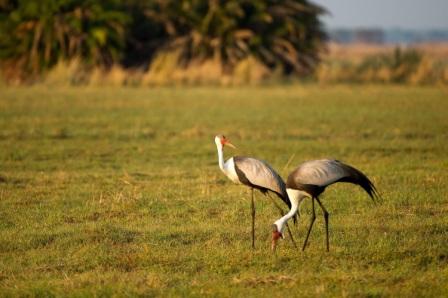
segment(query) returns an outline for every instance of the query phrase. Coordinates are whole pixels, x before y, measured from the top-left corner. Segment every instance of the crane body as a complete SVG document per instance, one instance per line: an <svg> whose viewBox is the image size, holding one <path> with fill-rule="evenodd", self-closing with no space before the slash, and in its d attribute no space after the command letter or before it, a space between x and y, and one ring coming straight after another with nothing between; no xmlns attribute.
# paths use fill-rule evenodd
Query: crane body
<svg viewBox="0 0 448 298"><path fill-rule="evenodd" d="M304 162L291 172L287 179L286 186L287 192L292 206L290 212L275 222L273 226L272 241L272 249L275 250L277 240L283 236L282 231L284 225L294 214L293 209L296 212L301 201L308 197L312 199L312 217L302 249L305 250L312 227L316 218L315 211L315 202L317 202L322 210L325 222L326 234L326 247L329 252L329 241L328 230L329 214L320 200L319 195L323 193L328 186L340 182L346 182L361 186L366 191L370 198L374 201L378 196L375 186L364 173L353 167L337 160L329 159L322 159Z"/></svg>
<svg viewBox="0 0 448 298"><path fill-rule="evenodd" d="M245 185L251 188L251 203L252 227L252 247L255 248L255 211L253 189L256 189L265 194L269 192L275 193L290 209L291 205L286 189L286 185L278 173L266 162L255 158L237 156L229 158L227 161L224 161L223 150L223 146L235 147L224 135L217 135L215 138L215 143L217 147L218 155L218 163L221 170L230 180L236 183ZM277 207L281 209L277 204Z"/></svg>

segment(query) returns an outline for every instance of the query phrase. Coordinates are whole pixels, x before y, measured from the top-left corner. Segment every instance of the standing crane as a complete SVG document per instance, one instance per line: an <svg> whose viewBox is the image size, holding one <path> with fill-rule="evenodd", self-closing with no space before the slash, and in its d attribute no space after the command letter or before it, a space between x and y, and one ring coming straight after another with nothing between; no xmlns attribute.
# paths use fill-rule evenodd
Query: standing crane
<svg viewBox="0 0 448 298"><path fill-rule="evenodd" d="M286 191L285 183L273 168L265 162L254 158L237 156L229 158L228 160L224 162L223 151L223 147L226 146L236 148L224 135L218 135L214 138L218 153L218 159L219 167L222 171L229 179L238 184L242 184L251 188L251 204L252 226L252 248L255 248L255 209L254 194L253 190L257 189L264 194L268 193L269 191L274 193L290 208L291 204ZM279 205L271 198L275 205L280 211L283 216L284 213ZM294 245L295 245L289 226L287 226L289 234Z"/></svg>
<svg viewBox="0 0 448 298"><path fill-rule="evenodd" d="M323 159L321 160L314 160L303 163L290 173L287 180L286 187L291 206L290 211L274 223L272 235L272 250L275 251L277 240L283 237L282 230L285 224L296 212L301 201L307 197L311 198L312 202L312 217L302 249L303 252L306 247L310 233L316 218L315 211L315 201L318 203L323 212L325 222L326 236L326 248L329 252L329 236L328 228L329 214L318 197L323 193L327 186L339 182L345 182L355 184L361 186L367 193L373 201L379 197L373 183L369 180L365 174L353 167L336 160Z"/></svg>

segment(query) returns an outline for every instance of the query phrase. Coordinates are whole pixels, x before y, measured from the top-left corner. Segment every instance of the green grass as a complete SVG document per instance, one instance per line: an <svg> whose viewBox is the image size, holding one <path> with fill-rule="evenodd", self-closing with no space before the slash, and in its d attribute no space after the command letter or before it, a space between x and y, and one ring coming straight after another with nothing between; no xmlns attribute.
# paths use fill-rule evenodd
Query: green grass
<svg viewBox="0 0 448 298"><path fill-rule="evenodd" d="M384 86L294 86L232 88L84 89L7 88L0 91L0 296L135 296L263 296L440 297L448 294L448 92L435 88ZM320 211L306 252L294 249L287 238L281 242L276 255L269 251L271 225L279 217L271 202L257 193L257 249L250 249L250 202L247 189L231 183L219 170L213 137L223 132L240 149L224 151L227 158L233 154L253 156L266 160L284 176L302 161L326 157L338 158L362 170L372 179L383 196L384 202L377 206L356 186L341 184L329 188L322 199L330 213L330 253L326 252L323 220ZM300 243L303 239L310 215L310 203L308 199L301 207L303 216L294 231Z"/></svg>

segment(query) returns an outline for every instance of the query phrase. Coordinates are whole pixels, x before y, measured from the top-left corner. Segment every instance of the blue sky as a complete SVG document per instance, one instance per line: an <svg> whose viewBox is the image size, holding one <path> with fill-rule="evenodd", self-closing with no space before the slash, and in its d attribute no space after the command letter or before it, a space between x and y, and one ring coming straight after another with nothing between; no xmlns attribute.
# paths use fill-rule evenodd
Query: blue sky
<svg viewBox="0 0 448 298"><path fill-rule="evenodd" d="M322 19L329 29L338 28L369 27L376 27L386 29L396 28L407 29L448 29L448 0L312 0L312 2L319 4L327 8L332 14L324 17Z"/></svg>

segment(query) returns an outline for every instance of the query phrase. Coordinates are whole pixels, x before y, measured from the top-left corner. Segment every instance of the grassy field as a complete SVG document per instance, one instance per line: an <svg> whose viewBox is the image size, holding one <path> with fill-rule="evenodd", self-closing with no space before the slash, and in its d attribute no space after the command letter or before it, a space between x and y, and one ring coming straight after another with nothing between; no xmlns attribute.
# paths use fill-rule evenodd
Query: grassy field
<svg viewBox="0 0 448 298"><path fill-rule="evenodd" d="M311 85L237 88L85 89L8 88L0 90L0 296L135 296L228 296L303 297L320 296L377 297L447 297L448 291L448 91L436 88L385 86L324 86ZM330 253L325 252L325 233L320 209L307 252L294 249L288 239L282 240L275 256L270 251L271 224L279 217L270 200L257 192L257 249L250 249L250 202L247 189L231 183L219 170L213 137L222 132L239 148L235 151L225 151L225 155L248 155L266 160L285 177L301 161L326 157L338 158L361 169L372 179L385 200L377 206L356 186L341 184L329 188L322 199L330 213ZM294 231L301 244L310 215L310 203L308 199L301 207L302 216Z"/></svg>

